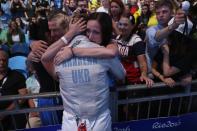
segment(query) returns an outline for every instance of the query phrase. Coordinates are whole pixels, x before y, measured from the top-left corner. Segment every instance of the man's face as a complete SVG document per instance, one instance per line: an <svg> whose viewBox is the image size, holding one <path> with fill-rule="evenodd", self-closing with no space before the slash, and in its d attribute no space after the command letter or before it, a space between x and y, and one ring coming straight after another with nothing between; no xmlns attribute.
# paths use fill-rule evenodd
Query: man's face
<svg viewBox="0 0 197 131"><path fill-rule="evenodd" d="M4 51L0 51L0 72L5 72L7 70L8 66L8 58L5 52Z"/></svg>
<svg viewBox="0 0 197 131"><path fill-rule="evenodd" d="M71 7L76 7L76 2L73 0L64 0L64 3L63 4L68 6Z"/></svg>
<svg viewBox="0 0 197 131"><path fill-rule="evenodd" d="M171 18L172 12L169 7L165 6L163 6L161 7L157 9L156 8L156 13L157 19L160 24L165 26L165 24L166 26L168 22Z"/></svg>
<svg viewBox="0 0 197 131"><path fill-rule="evenodd" d="M103 6L108 8L109 6L109 0L101 0L101 3Z"/></svg>
<svg viewBox="0 0 197 131"><path fill-rule="evenodd" d="M56 41L61 38L64 34L65 33L65 29L60 26L60 20L53 20L48 22L48 26L50 31L51 41L52 43Z"/></svg>
<svg viewBox="0 0 197 131"><path fill-rule="evenodd" d="M148 12L148 7L144 5L143 7L142 5L142 13L145 14Z"/></svg>
<svg viewBox="0 0 197 131"><path fill-rule="evenodd" d="M82 9L87 9L88 8L88 4L85 0L83 1L78 1L78 7Z"/></svg>

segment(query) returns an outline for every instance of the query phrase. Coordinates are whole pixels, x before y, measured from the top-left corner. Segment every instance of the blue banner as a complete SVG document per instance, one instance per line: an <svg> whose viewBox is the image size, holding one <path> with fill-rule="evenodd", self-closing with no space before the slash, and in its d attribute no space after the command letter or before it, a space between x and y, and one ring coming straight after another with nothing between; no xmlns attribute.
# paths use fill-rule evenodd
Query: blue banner
<svg viewBox="0 0 197 131"><path fill-rule="evenodd" d="M143 120L128 122L117 123L113 123L112 127L113 131L197 131L197 113L193 113L189 114L180 116L164 118L153 119Z"/></svg>
<svg viewBox="0 0 197 131"><path fill-rule="evenodd" d="M152 119L143 120L127 122L115 123L112 124L112 131L197 131L197 113L191 113L186 115L171 117L164 118ZM25 129L22 131L60 131L61 129L61 125L56 125L54 126L50 126L38 128L30 129Z"/></svg>

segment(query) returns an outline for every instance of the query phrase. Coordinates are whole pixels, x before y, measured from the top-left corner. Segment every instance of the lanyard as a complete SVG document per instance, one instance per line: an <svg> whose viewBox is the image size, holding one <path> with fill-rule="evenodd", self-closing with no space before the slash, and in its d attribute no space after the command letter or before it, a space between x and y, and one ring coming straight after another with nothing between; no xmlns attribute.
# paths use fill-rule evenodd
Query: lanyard
<svg viewBox="0 0 197 131"><path fill-rule="evenodd" d="M7 77L5 77L4 76L3 81L0 87L0 97L2 95L1 90L2 89L4 84L7 80Z"/></svg>

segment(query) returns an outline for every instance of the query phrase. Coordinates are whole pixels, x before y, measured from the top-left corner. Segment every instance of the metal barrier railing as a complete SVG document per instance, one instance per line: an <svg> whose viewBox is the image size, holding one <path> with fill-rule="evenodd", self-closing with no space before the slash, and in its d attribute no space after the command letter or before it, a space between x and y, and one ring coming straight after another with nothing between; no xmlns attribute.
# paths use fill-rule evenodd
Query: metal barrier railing
<svg viewBox="0 0 197 131"><path fill-rule="evenodd" d="M169 94L170 92L165 93L161 94L148 95L145 93L152 93L153 89L159 89L158 92L160 89L167 90L172 90L170 87L166 88L166 85L163 83L156 83L151 89L147 89L146 85L124 86L126 87L121 88L117 88L116 92L114 92L116 100L112 100L114 101L112 109L112 115L113 121L129 121L134 120L154 118L161 117L166 117L179 115L181 114L190 112L192 107L192 111L197 111L195 106L197 103L195 102L197 97L197 90L195 90L195 87L197 87L197 80L194 80L191 87L190 85L186 86L180 90L180 84L182 83L177 83L176 88L180 91ZM131 95L131 94L136 92L136 90L140 91L140 94L138 91L138 95ZM123 93L124 97L120 99L121 93ZM119 118L123 116L124 115L122 114L126 114L124 118ZM163 110L165 108L166 112L165 114ZM140 114L143 114L143 117L140 117ZM153 114L150 110L154 110ZM184 111L182 111L183 109L184 107ZM121 113L121 115L117 115ZM144 93L145 95L142 94ZM154 109L157 108L159 109ZM133 118L130 117L132 116Z"/></svg>
<svg viewBox="0 0 197 131"><path fill-rule="evenodd" d="M0 115L6 115L17 114L33 112L51 111L56 110L63 110L63 106L62 105L60 106L43 107L31 108L19 109L18 106L18 100L24 99L23 100L39 98L48 98L59 97L60 95L60 93L58 92L48 92L46 93L33 94L23 95L13 95L5 96L1 96L0 102L3 101L14 101L15 105L16 103L16 108L13 110L7 110L1 111L0 109Z"/></svg>
<svg viewBox="0 0 197 131"><path fill-rule="evenodd" d="M191 89L196 87L195 84L197 85L197 80L193 80L192 83L192 87L189 92L184 90L181 92L176 92L172 94L165 94L153 95L145 96L147 95L142 96L139 92L140 95L138 96L128 93L129 92L141 91L144 90L145 92L149 90L150 91L154 89L160 89L166 85L163 83L156 83L151 89L147 89L146 85L130 85L119 87L118 87L113 91L110 94L110 106L112 117L112 122L125 121L144 119L147 119L155 117L161 117L165 116L167 117L173 115L179 115L183 113L187 113L191 111L195 104L194 100L195 101L197 97L197 91ZM50 93L31 94L23 96L17 95L5 96L1 96L0 102L5 101L14 101L16 105L18 104L18 100L23 99L47 98L55 97L59 97L61 93L57 92L48 92ZM61 105L59 106L44 107L34 108L28 108L20 109L17 105L14 110L0 110L0 116L3 115L11 115L24 113L35 112L49 111L56 110L63 110L63 106ZM174 106L176 106L177 110L173 110ZM162 114L165 107L165 115ZM179 83L176 85L178 86L181 84ZM172 113L172 112L176 112L177 113ZM152 114L152 110L154 111ZM143 117L141 116L144 115Z"/></svg>

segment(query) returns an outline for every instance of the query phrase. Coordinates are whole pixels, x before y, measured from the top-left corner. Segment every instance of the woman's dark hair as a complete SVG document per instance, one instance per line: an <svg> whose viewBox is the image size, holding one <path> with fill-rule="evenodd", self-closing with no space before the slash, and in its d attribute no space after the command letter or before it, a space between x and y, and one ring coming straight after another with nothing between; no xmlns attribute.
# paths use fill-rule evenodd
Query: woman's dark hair
<svg viewBox="0 0 197 131"><path fill-rule="evenodd" d="M144 15L142 16L147 15L145 16L150 17L151 13L149 7L149 5L148 4L145 4L141 6L144 7L144 6L147 7L148 10L147 10L146 14L141 13L143 14L140 15Z"/></svg>
<svg viewBox="0 0 197 131"><path fill-rule="evenodd" d="M129 19L130 22L133 26L135 23L135 19L133 15L131 14L125 14L125 13L121 15L121 17L125 17Z"/></svg>
<svg viewBox="0 0 197 131"><path fill-rule="evenodd" d="M170 44L169 43L170 49L170 55L169 53L170 58L170 62L172 65L173 66L177 67L182 71L180 72L186 73L190 72L193 68L196 68L193 66L197 64L196 60L197 56L196 50L197 46L196 44L196 40L195 40L191 37L183 34L177 31L173 31L168 37Z"/></svg>
<svg viewBox="0 0 197 131"><path fill-rule="evenodd" d="M8 27L11 28L11 24L13 23L16 24L16 28L18 31L19 27L15 19L16 18L14 18L10 20L8 24Z"/></svg>
<svg viewBox="0 0 197 131"><path fill-rule="evenodd" d="M191 50L190 46L193 44L195 44L193 39L192 38L181 33L177 31L173 31L173 32L169 34L168 39L171 44L170 45L171 51L172 49L173 54L179 55L180 58L188 55L192 52L189 51Z"/></svg>
<svg viewBox="0 0 197 131"><path fill-rule="evenodd" d="M24 29L25 25L22 21L21 17L15 17L15 22L17 18L19 19L20 23L20 27L18 28Z"/></svg>
<svg viewBox="0 0 197 131"><path fill-rule="evenodd" d="M91 20L97 20L101 27L102 39L101 46L107 46L109 43L112 37L112 20L110 16L106 13L100 12L97 12L90 14L88 20L88 21Z"/></svg>

